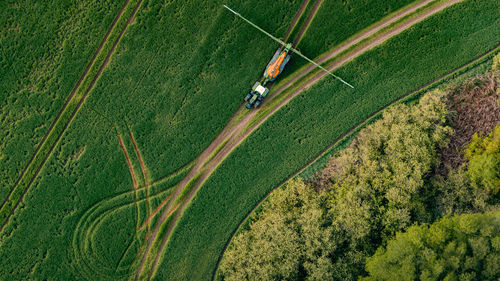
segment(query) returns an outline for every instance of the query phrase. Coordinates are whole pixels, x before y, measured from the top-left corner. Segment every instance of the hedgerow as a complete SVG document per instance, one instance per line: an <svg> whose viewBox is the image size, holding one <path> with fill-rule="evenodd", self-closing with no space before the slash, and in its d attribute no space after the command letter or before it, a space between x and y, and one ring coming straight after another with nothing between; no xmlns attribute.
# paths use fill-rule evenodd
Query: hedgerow
<svg viewBox="0 0 500 281"><path fill-rule="evenodd" d="M360 57L339 70L340 76L354 83L357 88L353 91L332 79L325 79L293 100L268 120L224 161L200 189L174 230L163 255L163 261L159 266L157 278L205 280L210 278L220 253L230 235L238 223L265 194L299 168L341 134L389 102L467 62L498 45L498 33L500 21L496 15L498 11L495 1L471 1L457 4L413 27Z"/></svg>

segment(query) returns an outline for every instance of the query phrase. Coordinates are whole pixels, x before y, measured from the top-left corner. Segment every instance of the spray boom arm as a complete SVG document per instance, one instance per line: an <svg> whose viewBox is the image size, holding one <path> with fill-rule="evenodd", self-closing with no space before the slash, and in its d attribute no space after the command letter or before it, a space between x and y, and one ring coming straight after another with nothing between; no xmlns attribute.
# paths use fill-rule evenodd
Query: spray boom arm
<svg viewBox="0 0 500 281"><path fill-rule="evenodd" d="M283 41L280 39L275 37L249 20L245 18L241 15L224 4L223 6L234 14L239 17L252 26L262 32L275 41L284 46L288 45ZM328 70L304 55L299 51L294 48L291 48L290 50L306 60L327 73L333 77L337 79L346 85L352 88L354 88L353 86Z"/></svg>

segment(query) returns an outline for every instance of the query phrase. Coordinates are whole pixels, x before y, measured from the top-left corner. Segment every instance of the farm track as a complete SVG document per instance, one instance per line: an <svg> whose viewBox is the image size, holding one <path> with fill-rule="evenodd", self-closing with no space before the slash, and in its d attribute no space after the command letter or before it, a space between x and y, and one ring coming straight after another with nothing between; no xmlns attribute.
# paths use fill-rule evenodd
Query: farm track
<svg viewBox="0 0 500 281"><path fill-rule="evenodd" d="M254 124L249 127L259 110L254 110L247 114L238 122L231 126L234 120L240 113L243 107L238 110L219 135L198 158L196 165L181 182L176 190L173 198L165 209L152 234L136 275L135 280L139 279L145 261L161 225L167 218L172 204L187 184L198 175L201 174L199 178L171 222L164 238L159 248L148 278L152 278L164 247L180 216L196 192L215 169L229 154L272 115L289 102L293 98L318 81L327 74L320 73L314 76L282 100ZM356 50L327 68L331 71L335 69L366 52L428 17L462 0L451 0L433 7L403 23L374 38L370 38L385 28L430 3L433 0L426 0L411 6L378 24L328 53L323 58L323 62L338 55L366 39L373 39L366 45ZM274 97L283 92L298 80L311 72L314 67L304 69L298 74L299 78L295 79L281 87L266 100L263 105L269 102ZM225 142L227 143L213 157L209 158L218 147Z"/></svg>
<svg viewBox="0 0 500 281"><path fill-rule="evenodd" d="M137 180L132 164L129 156L122 139L120 135L118 135L118 138L120 146L124 154L125 159L131 175L131 177L133 181L133 186L135 192L138 188L138 184Z"/></svg>
<svg viewBox="0 0 500 281"><path fill-rule="evenodd" d="M213 160L212 155L227 139L232 137L236 131L241 131L244 127L240 121L236 126L231 126L237 118L241 111L245 110L243 104L236 112L213 142L202 152L198 158L194 167L190 170L188 174L179 184L172 199L169 199L168 205L164 209L160 218L150 236L147 246L137 270L135 281L139 278L148 254L158 234L160 227L165 220L169 217L172 212L170 210L176 199L182 192L184 188L197 174L203 170L206 170L205 165ZM180 215L185 207L186 203L179 206L175 206L174 208L179 210L176 216L170 224L164 239L161 245L148 278L150 280L157 264L162 251L177 219ZM284 38L287 38L291 33L307 6L310 0L304 0L298 10L285 34ZM205 172L195 185L192 191L188 195L184 202L189 202L192 197L199 186L206 178L207 174ZM161 204L166 203L167 199L165 199ZM148 221L152 219L151 216L147 218ZM226 143L222 149L228 146ZM221 151L219 151L215 156L219 155Z"/></svg>
<svg viewBox="0 0 500 281"><path fill-rule="evenodd" d="M35 150L27 164L21 173L17 181L16 181L3 202L0 206L0 209L2 209L11 194L15 189L21 180L37 154L46 140L52 130L66 108L69 103L72 99L80 85L88 73L95 60L100 52L117 22L118 21L130 0L126 0L123 5L120 9L117 15L114 19L111 25L108 29L104 37L90 61L84 70L83 74L77 82L70 94L65 101L61 110L59 111L54 120L51 124L47 132L43 137L41 141ZM13 214L10 214L0 228L0 233L10 217ZM16 206L12 209L15 209L17 205Z"/></svg>
<svg viewBox="0 0 500 281"><path fill-rule="evenodd" d="M80 98L75 108L45 155L27 185L20 197L10 211L7 217L0 228L0 232L1 232L20 203L43 166L46 162L55 147L65 131L84 102L86 98L107 65L120 40L130 24L133 21L136 14L143 1L144 0L139 0L136 6L112 45L104 60L84 93ZM29 163L25 168L22 174L11 191L12 192L20 181L32 162L36 157L38 152L45 142L69 104L73 99L78 88L81 83L86 77L95 60L99 54L116 24L123 14L123 12L131 0L126 0L126 1L115 18L105 37L96 51L93 58L85 70L82 76L66 101L63 107L50 127L43 140L39 145L36 151L33 155ZM0 208L1 209L9 197L9 195Z"/></svg>
<svg viewBox="0 0 500 281"><path fill-rule="evenodd" d="M382 111L395 104L402 101L412 95L434 84L439 83L449 76L461 71L464 68L473 64L491 54L499 50L500 45L498 45L484 54L461 66L421 86L394 100L370 115L353 126L352 128L345 132L324 149L312 159L286 179L272 189L262 198L257 203L245 216L240 222L226 243L218 259L215 269L213 273L212 280L215 280L218 269L223 256L229 245L238 231L245 222L266 199L277 189L298 175L324 155L328 151L334 147L347 136L356 131L366 124L366 122L382 112Z"/></svg>

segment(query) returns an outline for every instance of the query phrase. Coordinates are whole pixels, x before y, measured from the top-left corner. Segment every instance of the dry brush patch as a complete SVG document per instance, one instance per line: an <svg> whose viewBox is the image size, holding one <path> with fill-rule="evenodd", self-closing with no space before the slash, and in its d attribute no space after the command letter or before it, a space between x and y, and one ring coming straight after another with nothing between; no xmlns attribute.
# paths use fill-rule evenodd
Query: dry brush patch
<svg viewBox="0 0 500 281"><path fill-rule="evenodd" d="M500 106L499 102L500 96L498 90L498 79L491 72L468 80L461 86L449 90L449 94L447 99L447 103L450 113L450 119L452 127L455 132L450 141L450 145L441 151L442 157L442 165L437 171L441 173L445 173L448 166L454 169L464 162L464 156L463 152L465 145L471 141L474 133L485 135L489 134L500 121Z"/></svg>

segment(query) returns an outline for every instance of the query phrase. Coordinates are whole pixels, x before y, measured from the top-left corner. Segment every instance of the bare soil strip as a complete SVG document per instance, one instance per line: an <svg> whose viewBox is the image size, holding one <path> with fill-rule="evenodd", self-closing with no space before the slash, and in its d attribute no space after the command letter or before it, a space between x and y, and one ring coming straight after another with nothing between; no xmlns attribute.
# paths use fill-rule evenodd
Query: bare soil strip
<svg viewBox="0 0 500 281"><path fill-rule="evenodd" d="M61 109L52 123L33 154L17 180L14 185L8 193L6 198L0 207L1 209L8 199L11 193L15 188L23 177L26 171L32 162L45 141L62 114L65 110L70 101L73 97L81 83L87 75L97 56L101 50L104 44L107 40L113 28L118 20L121 16L125 8L129 2L129 0L126 0L116 16L104 37L90 61L84 70L81 77L77 82L70 94L67 98Z"/></svg>
<svg viewBox="0 0 500 281"><path fill-rule="evenodd" d="M149 276L150 279L155 270L164 247L175 225L177 220L196 192L208 177L223 160L256 129L263 123L273 114L286 104L293 98L325 76L327 74L319 73L281 101L278 105L271 109L267 114L247 130L247 126L254 117L258 111L254 110L248 114L234 126L227 126L205 151L200 156L196 165L185 178L181 182L173 198L170 202L174 201L188 182L194 178L198 173L202 173L200 178L186 198L173 219L170 225L159 249ZM398 34L415 24L436 13L462 0L450 0L428 10L414 18L402 24L374 39L368 44L354 51L347 56L336 62L328 68L331 71ZM387 26L391 24L431 2L431 0L426 0L408 8L370 29L334 50L324 57L324 61L337 55L378 32ZM156 238L160 225L165 221L168 216L168 211L171 207L169 203L156 226L143 257L136 276L137 281L140 274L147 255L153 242ZM229 138L226 144L210 161L206 162L208 158L220 144L227 140ZM285 86L277 90L270 98L274 97L296 82L299 78L291 81ZM301 72L298 76L303 77L314 69L314 65ZM199 169L203 166L203 170Z"/></svg>
<svg viewBox="0 0 500 281"><path fill-rule="evenodd" d="M302 167L287 178L271 190L262 198L242 220L231 235L219 257L216 267L213 274L212 280L215 280L219 265L226 250L234 236L242 225L248 218L263 202L273 191L282 186L287 182L294 178L322 156L326 152L330 150L348 135L355 131L367 121L389 107L426 88L429 86L439 82L444 79L470 65L497 51L500 45L497 45L496 47L484 54L461 66L429 82L389 103L361 121L345 132L324 149L317 155Z"/></svg>
<svg viewBox="0 0 500 281"><path fill-rule="evenodd" d="M50 156L53 150L69 125L85 100L91 90L107 65L109 61L111 56L127 28L133 20L138 10L141 5L143 0L140 0L135 8L113 44L104 61L83 95L80 99L76 107L71 114L69 119L64 125L61 131L57 136L55 140L42 160L40 165L35 172L24 190L22 194L14 206L11 210L8 216L0 228L0 233L4 227L8 222L10 218L13 214L15 210L20 203L37 176L43 166L47 160ZM69 103L74 94L73 92L65 106ZM62 115L63 111L62 109L58 116ZM50 129L46 136L50 135L51 131ZM53 125L59 120L57 118ZM40 147L43 145L43 141L39 146ZM124 6L124 8L129 1L128 0ZM32 160L36 155L34 153ZM28 165L25 170L30 166ZM22 177L20 177L19 182Z"/></svg>

